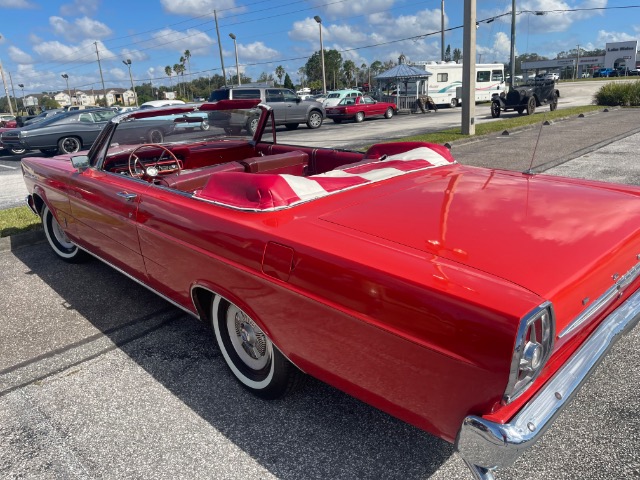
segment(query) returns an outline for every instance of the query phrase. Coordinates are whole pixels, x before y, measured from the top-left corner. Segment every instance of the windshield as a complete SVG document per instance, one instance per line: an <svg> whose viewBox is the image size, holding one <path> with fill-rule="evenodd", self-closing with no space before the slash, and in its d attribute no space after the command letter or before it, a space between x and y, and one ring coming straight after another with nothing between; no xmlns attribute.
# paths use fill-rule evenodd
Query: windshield
<svg viewBox="0 0 640 480"><path fill-rule="evenodd" d="M132 149L140 145L152 143L166 145L203 143L224 138L231 138L251 140L261 112L256 108L250 109L238 109L206 111L193 111L167 114L166 110L171 113L171 109L158 110L146 110L142 112L135 112L131 115L141 114L146 115L140 117L130 116L126 117L118 124L112 137L110 147L120 151L124 148Z"/></svg>

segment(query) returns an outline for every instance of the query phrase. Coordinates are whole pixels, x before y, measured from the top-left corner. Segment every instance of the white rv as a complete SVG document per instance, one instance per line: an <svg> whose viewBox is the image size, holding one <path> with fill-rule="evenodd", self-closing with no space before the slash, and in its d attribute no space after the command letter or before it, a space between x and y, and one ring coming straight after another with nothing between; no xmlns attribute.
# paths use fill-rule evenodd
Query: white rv
<svg viewBox="0 0 640 480"><path fill-rule="evenodd" d="M453 107L461 105L462 73L463 65L455 62L416 62L412 65L420 67L433 74L428 78L428 90L427 95L431 96L436 104L448 104ZM496 62L491 64L476 64L476 102L491 101L492 95L505 91L504 65Z"/></svg>

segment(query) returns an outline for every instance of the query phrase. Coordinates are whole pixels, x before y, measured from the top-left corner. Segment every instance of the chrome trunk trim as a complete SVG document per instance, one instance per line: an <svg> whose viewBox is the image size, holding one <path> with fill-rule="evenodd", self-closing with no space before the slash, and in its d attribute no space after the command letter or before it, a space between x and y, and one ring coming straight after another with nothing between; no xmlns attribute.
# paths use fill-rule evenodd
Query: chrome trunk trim
<svg viewBox="0 0 640 480"><path fill-rule="evenodd" d="M633 267L623 276L617 279L616 283L611 287L601 296L597 299L584 311L564 328L558 335L558 340L572 333L585 323L596 316L622 294L622 293L640 274L640 262Z"/></svg>
<svg viewBox="0 0 640 480"><path fill-rule="evenodd" d="M509 423L501 424L472 415L465 418L460 429L456 443L456 449L466 462L472 465L490 470L511 465L519 455L534 445L583 385L595 368L619 339L636 325L640 319L640 290L638 290L613 312L609 314L585 342L542 388L513 418Z"/></svg>

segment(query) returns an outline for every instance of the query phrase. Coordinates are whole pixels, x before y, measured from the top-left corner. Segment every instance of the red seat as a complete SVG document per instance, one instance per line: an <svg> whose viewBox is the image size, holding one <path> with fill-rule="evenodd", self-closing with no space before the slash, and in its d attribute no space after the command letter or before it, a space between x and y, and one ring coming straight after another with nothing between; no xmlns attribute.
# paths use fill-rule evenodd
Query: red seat
<svg viewBox="0 0 640 480"><path fill-rule="evenodd" d="M231 162L227 163L221 164L190 170L183 170L175 174L162 177L158 180L157 184L187 192L192 192L203 187L210 176L217 172L244 172L246 167L238 162Z"/></svg>
<svg viewBox="0 0 640 480"><path fill-rule="evenodd" d="M308 166L309 158L308 153L297 150L289 152L278 154L255 157L247 158L239 162L244 165L247 172L252 173L289 174L299 176L304 175Z"/></svg>

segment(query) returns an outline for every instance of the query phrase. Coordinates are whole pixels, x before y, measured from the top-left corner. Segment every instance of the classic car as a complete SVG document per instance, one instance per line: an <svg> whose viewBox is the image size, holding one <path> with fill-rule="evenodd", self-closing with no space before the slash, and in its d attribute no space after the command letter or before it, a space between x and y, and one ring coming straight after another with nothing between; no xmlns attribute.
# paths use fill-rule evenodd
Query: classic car
<svg viewBox="0 0 640 480"><path fill-rule="evenodd" d="M502 111L514 110L521 114L526 111L528 115L533 115L537 107L545 104L549 105L551 111L554 111L557 107L560 92L556 89L554 80L536 78L519 86L511 87L505 95L505 92L492 95L491 110L491 114L493 118L498 118Z"/></svg>
<svg viewBox="0 0 640 480"><path fill-rule="evenodd" d="M418 142L379 143L364 152L277 143L273 109L248 98L133 112L112 118L87 154L21 160L30 208L41 217L51 250L62 260L75 263L95 256L210 326L223 360L240 385L263 398L276 398L296 388L308 374L453 444L477 479L490 479L494 468L509 465L541 437L623 332L635 326L640 316L640 193L639 187L459 165L445 146ZM230 112L252 118L257 109L261 114L256 134L228 138L223 127L211 125L209 131L180 131L155 144L137 140L120 129L160 114L184 123L197 112Z"/></svg>
<svg viewBox="0 0 640 480"><path fill-rule="evenodd" d="M8 128L10 127L0 127L0 151L5 151L11 154L15 155L22 154L26 152L26 149L18 147L12 147L6 146L2 143L1 136L4 131L8 131L16 127L14 127Z"/></svg>
<svg viewBox="0 0 640 480"><path fill-rule="evenodd" d="M91 146L109 120L117 114L111 109L98 108L59 113L34 124L8 131L2 133L1 142L8 148L24 148L30 150L39 150L47 155L57 154L74 153ZM137 122L129 133L136 137L143 137L152 142L162 142L165 136L171 134L176 124L172 120L160 119L151 121ZM131 124L126 124L125 131ZM202 118L197 121L202 122Z"/></svg>
<svg viewBox="0 0 640 480"><path fill-rule="evenodd" d="M342 100L346 98L355 98L363 96L363 94L361 91L354 89L345 89L341 90L336 90L328 92L325 99L322 102L325 108L337 105Z"/></svg>
<svg viewBox="0 0 640 480"><path fill-rule="evenodd" d="M358 97L347 97L342 99L336 106L328 107L326 109L327 118L331 118L335 123L340 123L344 120L354 119L357 122L362 122L366 118L379 116L383 116L387 119L392 118L397 111L397 107L394 103L384 102L375 100L369 96L360 96Z"/></svg>

